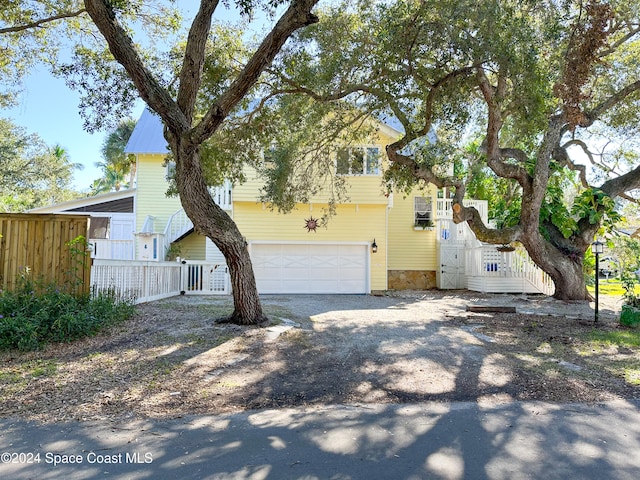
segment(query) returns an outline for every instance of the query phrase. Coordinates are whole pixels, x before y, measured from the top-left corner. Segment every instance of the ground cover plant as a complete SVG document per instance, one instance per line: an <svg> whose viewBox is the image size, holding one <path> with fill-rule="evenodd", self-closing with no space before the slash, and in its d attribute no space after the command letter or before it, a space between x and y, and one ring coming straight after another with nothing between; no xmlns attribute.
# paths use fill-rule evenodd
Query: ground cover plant
<svg viewBox="0 0 640 480"><path fill-rule="evenodd" d="M105 327L129 318L134 312L133 304L120 299L111 292L103 292L92 295L73 295L65 288L54 284L44 285L34 280L26 273L19 278L13 290L0 292L0 349L14 349L25 351L37 349L50 342L66 342L94 334Z"/></svg>

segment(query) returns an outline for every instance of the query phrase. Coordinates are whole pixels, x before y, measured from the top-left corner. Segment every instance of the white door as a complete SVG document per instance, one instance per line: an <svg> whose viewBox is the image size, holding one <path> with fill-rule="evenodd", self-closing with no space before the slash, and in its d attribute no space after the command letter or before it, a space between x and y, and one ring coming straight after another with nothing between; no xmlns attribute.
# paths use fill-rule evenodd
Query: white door
<svg viewBox="0 0 640 480"><path fill-rule="evenodd" d="M457 289L466 288L465 282L464 253L464 246L459 244L447 244L443 242L440 246L440 254L439 289Z"/></svg>
<svg viewBox="0 0 640 480"><path fill-rule="evenodd" d="M368 253L368 245L338 244L268 244L252 243L251 248L252 261L259 293L287 293L296 294L305 293L316 294L337 293L341 294L369 292Z"/></svg>

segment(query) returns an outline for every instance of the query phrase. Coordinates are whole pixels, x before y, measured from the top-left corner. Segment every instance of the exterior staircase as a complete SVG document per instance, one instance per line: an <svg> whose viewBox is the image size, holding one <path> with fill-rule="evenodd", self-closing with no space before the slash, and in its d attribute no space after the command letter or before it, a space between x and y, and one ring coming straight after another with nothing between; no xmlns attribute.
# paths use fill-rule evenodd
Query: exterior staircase
<svg viewBox="0 0 640 480"><path fill-rule="evenodd" d="M163 233L163 252L167 252L172 243L186 235L193 229L193 224L182 208L172 214L168 220ZM227 180L220 186L210 188L210 193L215 203L225 210L232 211L232 187L231 182Z"/></svg>

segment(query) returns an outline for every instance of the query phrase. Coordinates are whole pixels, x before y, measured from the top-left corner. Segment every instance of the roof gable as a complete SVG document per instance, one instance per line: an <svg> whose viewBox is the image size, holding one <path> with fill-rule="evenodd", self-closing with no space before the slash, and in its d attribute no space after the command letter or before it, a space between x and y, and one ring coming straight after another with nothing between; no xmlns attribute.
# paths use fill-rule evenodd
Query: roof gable
<svg viewBox="0 0 640 480"><path fill-rule="evenodd" d="M145 108L133 131L125 148L125 153L136 154L165 154L169 153L167 142L163 135L163 125L160 117L156 114Z"/></svg>

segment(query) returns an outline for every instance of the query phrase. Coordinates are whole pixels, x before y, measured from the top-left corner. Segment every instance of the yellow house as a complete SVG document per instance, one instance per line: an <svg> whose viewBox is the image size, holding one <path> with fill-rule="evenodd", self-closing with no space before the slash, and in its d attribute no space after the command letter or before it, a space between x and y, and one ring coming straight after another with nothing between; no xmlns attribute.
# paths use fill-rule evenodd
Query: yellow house
<svg viewBox="0 0 640 480"><path fill-rule="evenodd" d="M246 182L234 186L229 182L210 190L214 201L229 213L247 240L259 292L264 294L293 293L305 294L340 293L365 294L391 290L442 288L447 289L465 288L486 292L518 292L553 293L552 281L532 263L524 250L503 253L493 245L482 245L465 224L455 225L451 219L451 200L433 187L405 193L387 193L382 183L385 165L384 148L402 133L388 125L381 125L375 138L368 144L340 150L334 163L337 175L342 175L348 186L348 201L339 204L326 226L314 227L327 205L329 194L320 192L307 203L296 205L292 212L284 214L273 211L259 200L259 190L264 183L255 170L245 169ZM100 288L115 285L135 292L138 298L152 299L182 293L229 293L229 279L224 257L209 239L195 233L176 196L167 196L167 176L172 166L166 162L168 150L159 118L145 109L125 149L136 156L137 165L133 188L32 210L39 213L84 213L91 216L89 242L93 251L92 284ZM466 204L475 206L487 223L487 205L485 201L465 200Z"/></svg>
<svg viewBox="0 0 640 480"><path fill-rule="evenodd" d="M227 210L248 242L258 286L260 293L367 293L402 288L434 288L436 284L437 251L435 221L436 190L432 188L405 196L397 194L386 195L383 187L384 147L401 133L386 125L381 125L377 138L371 144L349 149L336 162L337 174L344 175L348 185L348 202L340 204L326 226L314 228L312 223L327 205L328 197L320 194L286 214L277 213L258 201L261 180L254 170L246 169L247 181L239 186L227 184L211 191L217 203ZM194 232L182 209L178 198L166 196L168 166L165 161L167 150L159 118L145 110L127 145L127 152L136 155L135 231L138 235L136 258L162 260L162 249L176 253L183 259L195 261L225 262L222 256L210 240Z"/></svg>

